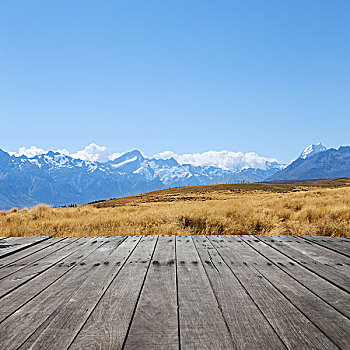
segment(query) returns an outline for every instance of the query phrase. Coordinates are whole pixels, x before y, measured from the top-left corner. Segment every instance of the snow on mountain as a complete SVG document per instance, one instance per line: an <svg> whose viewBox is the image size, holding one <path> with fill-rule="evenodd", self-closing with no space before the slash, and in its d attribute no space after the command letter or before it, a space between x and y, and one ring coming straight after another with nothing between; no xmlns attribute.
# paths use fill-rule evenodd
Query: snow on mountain
<svg viewBox="0 0 350 350"><path fill-rule="evenodd" d="M306 158L300 157L285 168L271 176L268 181L294 180L317 179L347 177L350 177L350 146L345 146L338 149L331 149L319 151L312 154L312 148L308 148L309 153L306 154ZM318 149L322 149L322 147L318 147Z"/></svg>
<svg viewBox="0 0 350 350"><path fill-rule="evenodd" d="M188 163L181 163L173 157L159 158L161 157L147 158L139 151L135 150L121 155L112 160L107 160L106 150L92 147L87 151L91 152L98 151L104 152L103 158L104 162L94 161L75 158L65 153L51 151L44 153L39 152L35 149L31 149L29 158L23 151L21 155L10 154L0 150L0 180L5 182L9 187L22 194L26 198L22 204L19 198L16 206L21 207L31 199L33 203L39 202L54 205L83 204L87 202L124 196L171 187L191 185L223 183L243 181L261 181L277 172L283 165L273 159L260 159L258 163L246 161L251 156L246 156L245 160L233 165L232 160L229 166L223 168L211 165L214 161L200 165Z"/></svg>
<svg viewBox="0 0 350 350"><path fill-rule="evenodd" d="M313 144L308 146L301 154L299 157L299 158L304 159L306 159L319 152L327 150L328 149L321 144L322 143L316 143L318 144Z"/></svg>
<svg viewBox="0 0 350 350"><path fill-rule="evenodd" d="M223 150L224 151L209 151L201 153L187 154L177 154L171 151L167 151L159 153L153 156L153 158L160 159L166 159L173 158L181 164L188 164L205 167L211 166L226 170L237 171L244 169L253 168L266 170L270 167L275 167L276 164L282 164L276 158L267 158L259 155L253 152L244 153L240 152L235 152Z"/></svg>
<svg viewBox="0 0 350 350"><path fill-rule="evenodd" d="M278 166L283 167L283 164L274 158L269 158L261 156L253 152L235 152L225 150L221 151L209 151L200 153L186 154L180 154L170 151L160 152L148 158L153 159L160 159L167 160L173 158L181 165L186 164L190 164L194 166L209 167L211 166L225 170L236 171L252 168L264 170ZM106 146L100 146L92 143L81 150L70 152L65 149L51 152L67 156L76 159L93 162L98 162L102 163L119 159L125 154L121 153L115 153L111 154ZM19 148L18 152L8 152L18 157L23 155L29 158L49 153L49 151L34 146L27 148L23 147ZM147 158L142 152L138 151L137 157ZM135 151L125 153L129 157L131 153L135 154Z"/></svg>

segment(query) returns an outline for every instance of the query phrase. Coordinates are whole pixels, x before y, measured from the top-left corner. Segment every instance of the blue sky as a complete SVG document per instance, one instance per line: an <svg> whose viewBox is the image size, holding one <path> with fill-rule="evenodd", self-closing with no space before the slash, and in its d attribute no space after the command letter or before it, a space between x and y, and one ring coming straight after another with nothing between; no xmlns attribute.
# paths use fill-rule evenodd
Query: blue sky
<svg viewBox="0 0 350 350"><path fill-rule="evenodd" d="M308 144L320 141L330 148L349 144L350 113L350 4L349 0L241 1L173 0L119 1L14 0L0 2L0 148L15 151L20 147L36 145L45 149L65 149L76 151L93 142L107 147L112 153L138 149L150 155L167 150L179 153L193 153L211 150L250 151L287 161L296 157Z"/></svg>

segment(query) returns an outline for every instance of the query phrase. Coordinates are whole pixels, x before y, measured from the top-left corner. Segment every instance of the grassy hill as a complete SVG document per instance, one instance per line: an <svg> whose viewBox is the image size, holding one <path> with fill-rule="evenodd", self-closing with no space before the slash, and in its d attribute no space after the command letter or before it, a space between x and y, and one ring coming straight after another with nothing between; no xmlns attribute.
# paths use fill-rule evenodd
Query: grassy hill
<svg viewBox="0 0 350 350"><path fill-rule="evenodd" d="M334 188L345 187L350 186L350 178L342 178L338 179L329 179L311 180L292 182L249 183L220 184L214 185L208 185L190 186L173 188L150 192L143 194L108 200L95 202L89 204L99 208L113 207L127 205L137 205L143 203L168 202L181 201L202 201L221 198L227 199L237 194L241 195L244 194L251 195L254 193L283 193L303 191L307 191L311 189Z"/></svg>
<svg viewBox="0 0 350 350"><path fill-rule="evenodd" d="M39 206L33 209L13 210L0 212L0 231L2 235L25 236L30 235L75 236L104 235L173 234L185 235L192 234L247 234L292 235L304 234L345 237L350 237L350 178L344 178L333 180L318 180L289 183L262 183L197 186L175 188L147 193L134 196L97 202L82 206L70 208L53 208L46 206Z"/></svg>

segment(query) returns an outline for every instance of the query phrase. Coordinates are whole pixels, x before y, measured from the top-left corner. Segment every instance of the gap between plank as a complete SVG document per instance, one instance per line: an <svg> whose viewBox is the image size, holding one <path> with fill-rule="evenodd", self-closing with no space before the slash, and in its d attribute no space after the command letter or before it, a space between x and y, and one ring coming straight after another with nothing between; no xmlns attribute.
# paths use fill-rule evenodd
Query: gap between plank
<svg viewBox="0 0 350 350"><path fill-rule="evenodd" d="M309 242L314 243L321 247L325 248L342 255L348 257L346 258L350 258L349 254L347 254L338 250L334 249L333 248L328 246L329 245L324 245L318 242L317 241L317 240L314 241L308 238L301 236L299 236L303 239Z"/></svg>
<svg viewBox="0 0 350 350"><path fill-rule="evenodd" d="M90 313L80 328L72 339L70 343L67 348L67 350L71 347L75 340L78 336L85 325L90 318L92 314L102 299L105 294L124 266L129 259L131 255L134 251L140 242L142 238L142 236L140 236L138 241L133 248L129 253L127 257L116 274L110 282L107 287L98 300L92 309ZM129 237L127 235L124 240L120 243L118 247Z"/></svg>
<svg viewBox="0 0 350 350"><path fill-rule="evenodd" d="M41 240L39 240L24 246L12 251L5 253L0 256L0 259L4 258L8 256L16 253L33 246L37 244L45 241L53 237L49 236L47 237L46 237Z"/></svg>
<svg viewBox="0 0 350 350"><path fill-rule="evenodd" d="M175 269L176 285L176 289L177 307L177 313L178 331L178 342L179 350L181 350L181 342L180 321L180 312L179 307L180 309L179 302L179 296L178 279L178 275L177 256L177 241L176 236L172 236L174 237L175 245Z"/></svg>
<svg viewBox="0 0 350 350"><path fill-rule="evenodd" d="M199 259L202 265L204 271L208 280L210 287L211 287L219 309L225 324L227 330L231 338L231 341L234 349L235 346L234 339L232 333L225 317L223 311L222 307L216 295L210 279L204 265L201 257L199 253L196 245L192 235L192 241L197 253ZM207 250L209 254L210 259L216 271L220 274L219 270L216 267L212 260L212 258L208 250Z"/></svg>
<svg viewBox="0 0 350 350"><path fill-rule="evenodd" d="M44 288L34 295L29 299L12 312L8 315L2 320L1 319L0 324L5 321L5 320L16 312L40 294L65 275L77 266L79 264L74 264L65 272L61 275L59 276L48 285ZM104 241L102 244L98 246L92 251L87 255L80 260L78 261L80 262L87 258L89 256L96 250L106 243ZM75 250L72 254L76 252ZM64 259L68 257L67 255ZM31 336L34 332L30 335Z"/></svg>
<svg viewBox="0 0 350 350"><path fill-rule="evenodd" d="M129 333L131 326L132 323L136 312L137 306L139 302L144 285L148 275L149 269L151 265L152 260L156 249L159 238L159 236L158 235L151 255L148 266L147 265L147 270L143 279L141 287L135 304L134 308L129 324L123 343L121 349L122 350L124 349Z"/></svg>
<svg viewBox="0 0 350 350"><path fill-rule="evenodd" d="M233 271L230 266L222 256L220 253L208 238L207 236L206 238L214 249L216 250L218 254L231 271L243 289L249 297L260 312L263 317L273 330L285 348L288 349L287 345L285 343L276 330L273 326L269 321L258 305L249 293L240 280Z"/></svg>
<svg viewBox="0 0 350 350"><path fill-rule="evenodd" d="M315 292L305 285L300 281L294 277L287 271L283 270L279 265L262 253L256 249L249 243L243 239L241 240L254 250L259 254L269 261L274 265L280 269L294 280L297 282L312 293L313 294L331 307L338 312L348 319L350 318L344 314L343 314L341 310L336 309L324 299L320 296L315 293ZM300 268L305 268L306 270L310 272L310 270L306 269L303 265L299 265L302 267ZM265 244L267 243L263 242L261 242ZM270 247L271 249L271 246L267 246Z"/></svg>
<svg viewBox="0 0 350 350"><path fill-rule="evenodd" d="M285 253L279 250L272 245L271 245L267 242L265 242L258 237L259 236L254 236L262 242L266 244L270 247L274 249L280 253L284 255L289 259L294 261L295 262L299 265L303 267L313 273L330 283L343 291L349 294L349 293L346 289L332 281L321 275L315 271L311 269L310 269L302 264L297 260L289 256Z"/></svg>
<svg viewBox="0 0 350 350"><path fill-rule="evenodd" d="M333 343L335 346L339 348L340 347L336 344L334 342L331 338L329 338L327 334L316 324L298 307L274 284L262 273L252 264L250 264L251 268L252 266L254 270L256 270L259 275L260 275L274 288L286 299L287 299L289 303L295 307L302 315L322 333L325 337L329 339L329 341ZM251 249L252 247L248 245ZM318 297L317 294L316 297Z"/></svg>

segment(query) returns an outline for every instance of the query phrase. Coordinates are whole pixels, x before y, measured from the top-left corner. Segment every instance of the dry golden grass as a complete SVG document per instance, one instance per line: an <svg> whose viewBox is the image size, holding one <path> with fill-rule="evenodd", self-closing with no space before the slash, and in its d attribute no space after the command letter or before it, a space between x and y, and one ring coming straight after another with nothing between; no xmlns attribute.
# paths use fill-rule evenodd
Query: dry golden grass
<svg viewBox="0 0 350 350"><path fill-rule="evenodd" d="M346 183L340 186L318 187L301 185L289 187L283 190L251 188L240 187L235 190L224 186L211 187L209 191L205 186L174 190L161 191L145 195L131 197L127 200L123 199L72 208L54 208L42 205L30 210L26 209L0 212L0 236L30 236L34 235L57 236L94 236L160 234L194 235L199 234L255 234L278 235L297 235L301 234L346 237L350 237L350 188Z"/></svg>

